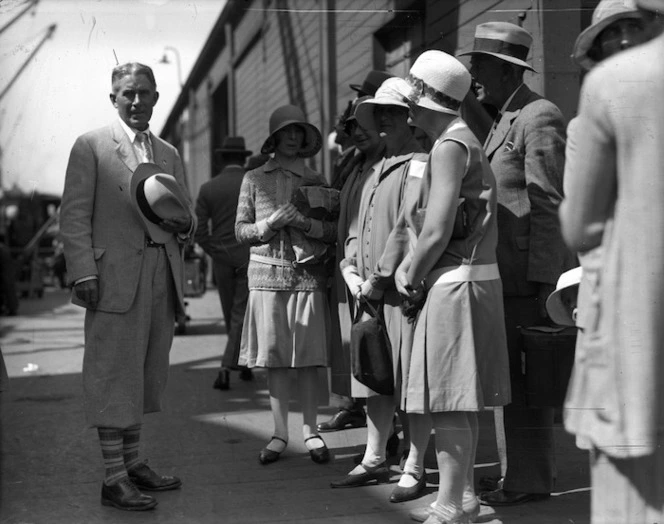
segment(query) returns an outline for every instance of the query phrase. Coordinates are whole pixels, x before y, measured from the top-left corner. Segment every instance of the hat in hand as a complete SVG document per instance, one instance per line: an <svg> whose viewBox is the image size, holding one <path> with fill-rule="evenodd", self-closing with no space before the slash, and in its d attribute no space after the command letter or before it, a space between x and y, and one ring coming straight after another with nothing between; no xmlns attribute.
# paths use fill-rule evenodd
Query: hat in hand
<svg viewBox="0 0 664 524"><path fill-rule="evenodd" d="M245 149L245 141L243 137L237 136L229 136L224 139L223 143L221 148L216 149L216 153L217 152L223 155L241 155L247 157L252 155L252 151Z"/></svg>
<svg viewBox="0 0 664 524"><path fill-rule="evenodd" d="M577 267L563 273L558 279L555 291L550 294L546 302L546 308L550 318L557 324L564 326L575 326L575 320L576 298L578 294L578 289L582 275L582 267Z"/></svg>
<svg viewBox="0 0 664 524"><path fill-rule="evenodd" d="M368 96L374 96L377 90L385 80L394 76L386 71L370 70L362 84L350 84L349 87L358 93L357 97Z"/></svg>
<svg viewBox="0 0 664 524"><path fill-rule="evenodd" d="M488 22L476 26L473 50L459 54L458 56L475 55L489 55L535 72L533 67L526 62L533 39L529 32L518 25L506 22Z"/></svg>
<svg viewBox="0 0 664 524"><path fill-rule="evenodd" d="M131 200L151 239L157 243L164 243L171 239L172 234L159 226L164 219L187 217L193 220L194 213L188 198L181 187L173 176L162 172L160 167L152 163L140 163L134 172L131 181Z"/></svg>
<svg viewBox="0 0 664 524"><path fill-rule="evenodd" d="M291 105L285 105L275 110L270 117L269 126L269 136L264 143L261 149L261 153L266 154L272 154L275 150L274 135L280 130L291 124L295 124L301 127L305 133L305 139L303 147L297 156L304 157L311 157L317 154L321 148L323 142L321 133L313 124L306 122L304 113L299 107Z"/></svg>

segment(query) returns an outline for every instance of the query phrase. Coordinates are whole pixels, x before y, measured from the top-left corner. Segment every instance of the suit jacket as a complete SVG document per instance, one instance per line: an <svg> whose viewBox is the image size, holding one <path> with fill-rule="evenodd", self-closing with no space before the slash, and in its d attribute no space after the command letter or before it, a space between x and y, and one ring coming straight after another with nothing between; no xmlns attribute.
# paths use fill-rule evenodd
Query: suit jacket
<svg viewBox="0 0 664 524"><path fill-rule="evenodd" d="M565 124L561 113L555 105L522 85L498 122L493 134L484 146L497 182L498 218L499 236L497 250L497 257L505 295L527 296L536 294L538 288L537 283L546 283L554 285L571 257L562 240L557 212L563 194L562 185L564 166L565 136Z"/></svg>
<svg viewBox="0 0 664 524"><path fill-rule="evenodd" d="M663 36L602 61L586 76L581 93L579 114L574 127L575 145L566 174L569 192L561 209L561 218L566 236L574 249L585 250L602 245L601 264L597 273L598 304L579 303L584 321L583 343L577 346L574 369L566 401L565 424L568 430L589 440L593 445L612 457L640 457L652 454L661 444L664 425L664 324L661 317L664 304L664 209L662 202L664 192L664 40Z"/></svg>
<svg viewBox="0 0 664 524"><path fill-rule="evenodd" d="M217 176L203 184L200 189L195 208L198 221L195 239L205 252L214 258L232 266L239 267L248 263L249 255L249 247L238 242L235 235L235 223L239 196L242 182L245 172L243 166L231 165L224 168Z"/></svg>
<svg viewBox="0 0 664 524"><path fill-rule="evenodd" d="M138 214L131 202L130 187L131 177L139 162L129 138L118 120L108 126L86 133L77 139L72 149L67 167L60 219L68 276L71 283L81 278L94 275L98 277L100 294L97 311L120 313L128 311L136 295L143 258L146 248L145 241L146 231ZM162 168L163 172L174 176L187 194L182 163L177 150L169 144L152 134L154 163ZM174 234L165 246L176 291L179 310L184 312L183 291L184 272L181 247ZM87 306L74 297L73 302L83 307Z"/></svg>

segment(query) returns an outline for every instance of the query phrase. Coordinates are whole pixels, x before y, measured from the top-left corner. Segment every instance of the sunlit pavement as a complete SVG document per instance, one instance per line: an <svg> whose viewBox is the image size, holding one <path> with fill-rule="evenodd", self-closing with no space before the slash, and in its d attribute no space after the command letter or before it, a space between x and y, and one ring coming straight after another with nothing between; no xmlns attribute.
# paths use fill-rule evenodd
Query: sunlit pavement
<svg viewBox="0 0 664 524"><path fill-rule="evenodd" d="M171 374L163 413L146 415L140 450L157 472L180 475L184 483L180 490L155 494L160 504L153 511L132 513L101 506L99 499L103 469L95 431L86 427L81 404L80 374L83 352L83 310L70 304L66 291L47 288L44 298L22 299L18 317L0 317L0 341L10 377L9 390L0 394L1 443L0 458L0 521L4 524L80 524L139 522L166 523L409 523L408 510L434 501L438 477L432 452L427 459L427 494L419 500L394 505L387 500L399 477L398 464L393 463L391 483L350 489L330 490L329 481L344 475L352 468L352 457L362 450L367 430L363 428L323 434L335 458L326 466L312 463L301 438L301 417L298 404L293 400L290 421L291 442L279 462L262 467L257 460L258 451L270 439L272 426L265 372L257 371L253 382L240 382L237 372L231 375L231 391L221 392L212 388L226 339L217 293L210 290L201 297L188 299L189 320L184 334L176 336L171 356ZM550 500L501 509L483 508L478 522L532 524L587 523L589 511L588 461L586 453L575 448L573 438L557 425L559 475L556 491ZM475 477L498 473L491 412L481 415L481 430ZM325 420L337 410L329 406L320 410L319 421Z"/></svg>

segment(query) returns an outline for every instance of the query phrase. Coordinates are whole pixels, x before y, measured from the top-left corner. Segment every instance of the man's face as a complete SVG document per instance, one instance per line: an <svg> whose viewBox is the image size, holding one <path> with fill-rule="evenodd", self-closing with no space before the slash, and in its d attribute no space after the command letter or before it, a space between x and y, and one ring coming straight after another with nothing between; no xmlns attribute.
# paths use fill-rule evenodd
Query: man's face
<svg viewBox="0 0 664 524"><path fill-rule="evenodd" d="M505 88L503 80L504 72L502 60L488 55L473 55L471 58L471 64L470 73L475 82L477 100L481 103L492 105L499 109L501 108L504 102L504 94Z"/></svg>
<svg viewBox="0 0 664 524"><path fill-rule="evenodd" d="M114 91L110 96L112 103L117 110L120 117L129 127L139 130L146 130L155 105L159 97L159 94L147 76L143 74L131 74L123 77L113 85Z"/></svg>

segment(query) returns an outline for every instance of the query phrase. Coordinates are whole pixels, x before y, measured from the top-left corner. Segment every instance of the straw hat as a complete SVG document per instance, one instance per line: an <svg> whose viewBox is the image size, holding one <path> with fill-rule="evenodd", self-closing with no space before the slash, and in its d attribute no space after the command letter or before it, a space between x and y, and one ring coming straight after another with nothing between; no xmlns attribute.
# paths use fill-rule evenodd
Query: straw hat
<svg viewBox="0 0 664 524"><path fill-rule="evenodd" d="M562 295L564 291L576 286L578 292L578 287L580 283L582 275L582 267L577 267L563 273L558 280L555 291L550 294L546 302L546 308L549 315L554 322L560 325L574 326L575 324L573 309L562 301Z"/></svg>
<svg viewBox="0 0 664 524"><path fill-rule="evenodd" d="M643 9L660 13L660 14L664 14L664 0L636 0L637 6Z"/></svg>
<svg viewBox="0 0 664 524"><path fill-rule="evenodd" d="M172 237L172 233L166 231L159 226L162 220L167 219L187 216L193 219L194 213L187 197L180 186L172 175L164 173L158 165L151 163L140 163L133 174L131 181L131 196L132 204L142 220L151 239L158 243L165 243Z"/></svg>
<svg viewBox="0 0 664 524"><path fill-rule="evenodd" d="M412 65L407 81L410 87L408 98L411 102L419 106L436 111L457 115L461 103L466 96L471 86L471 77L466 67L454 57L442 51L430 50L421 54Z"/></svg>
<svg viewBox="0 0 664 524"><path fill-rule="evenodd" d="M261 149L261 153L266 154L270 154L275 151L274 136L276 132L291 124L298 124L305 132L305 142L303 148L298 155L301 157L311 157L318 153L322 146L323 141L320 131L314 126L306 122L304 113L299 107L291 105L285 105L275 110L270 117L269 126L269 136L264 143Z"/></svg>
<svg viewBox="0 0 664 524"><path fill-rule="evenodd" d="M407 95L410 91L410 86L404 79L396 77L386 79L377 90L374 98L368 98L359 103L355 109L355 116L362 127L366 129L375 129L374 111L376 105L389 105L402 107L408 109Z"/></svg>
<svg viewBox="0 0 664 524"><path fill-rule="evenodd" d="M385 80L394 76L386 71L370 70L365 79L361 85L357 84L350 84L349 87L358 93L357 97L366 96L374 96L377 90Z"/></svg>
<svg viewBox="0 0 664 524"><path fill-rule="evenodd" d="M489 55L520 66L532 71L536 70L526 61L533 40L532 36L528 31L517 25L506 22L488 22L476 26L473 50L458 55L458 56L475 55Z"/></svg>

